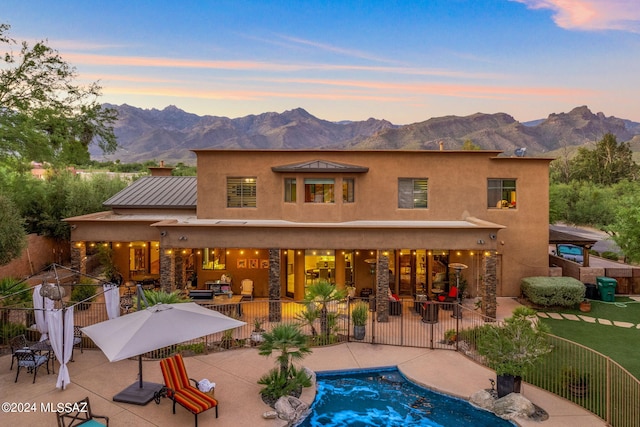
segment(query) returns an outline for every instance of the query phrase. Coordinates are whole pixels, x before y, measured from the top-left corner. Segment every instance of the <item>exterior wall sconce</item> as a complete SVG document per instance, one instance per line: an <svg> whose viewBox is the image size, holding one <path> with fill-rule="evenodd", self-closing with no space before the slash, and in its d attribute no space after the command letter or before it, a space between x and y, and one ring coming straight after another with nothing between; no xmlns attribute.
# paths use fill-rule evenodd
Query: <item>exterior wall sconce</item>
<svg viewBox="0 0 640 427"><path fill-rule="evenodd" d="M179 240L184 241L188 240L187 236L181 236L180 235Z"/></svg>
<svg viewBox="0 0 640 427"><path fill-rule="evenodd" d="M482 245L486 244L485 243L485 241L481 239L479 239L478 241L477 239L477 244Z"/></svg>

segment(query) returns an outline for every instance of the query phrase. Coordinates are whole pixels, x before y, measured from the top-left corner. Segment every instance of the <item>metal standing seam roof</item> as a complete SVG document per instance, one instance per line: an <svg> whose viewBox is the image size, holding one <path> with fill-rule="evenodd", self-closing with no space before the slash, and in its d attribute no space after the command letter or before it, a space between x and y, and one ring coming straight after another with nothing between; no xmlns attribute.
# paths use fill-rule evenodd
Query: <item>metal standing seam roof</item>
<svg viewBox="0 0 640 427"><path fill-rule="evenodd" d="M103 205L112 208L177 208L192 209L196 208L197 202L197 178L194 176L179 177L169 176L152 176L140 178L129 186L104 202Z"/></svg>

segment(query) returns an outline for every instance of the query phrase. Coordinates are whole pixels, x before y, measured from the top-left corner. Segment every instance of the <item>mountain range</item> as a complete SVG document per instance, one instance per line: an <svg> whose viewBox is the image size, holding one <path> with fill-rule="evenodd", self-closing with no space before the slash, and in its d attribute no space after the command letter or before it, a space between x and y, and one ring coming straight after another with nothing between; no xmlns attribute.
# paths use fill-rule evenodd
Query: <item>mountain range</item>
<svg viewBox="0 0 640 427"><path fill-rule="evenodd" d="M388 121L371 118L365 121L332 122L320 119L300 108L279 113L271 112L232 119L227 117L201 116L186 112L174 106L168 106L162 110L137 108L132 106L104 104L118 111L118 119L113 128L120 147L116 153L106 156L111 160L119 159L124 162L164 161L171 164L179 163L195 164L195 155L189 150L210 148L221 149L318 149L373 150L393 149L406 150L438 150L442 142L445 149L461 149L464 142L469 141L482 149L501 150L507 155L513 155L516 150L529 156L555 157L561 151L595 143L606 133L615 134L619 142L630 141L633 149L640 152L640 123L592 112L587 106L577 107L567 113L552 113L545 119L522 123L505 113L486 114L478 113L467 116L445 116L407 125L395 125ZM92 159L105 160L102 154L94 146L91 151Z"/></svg>

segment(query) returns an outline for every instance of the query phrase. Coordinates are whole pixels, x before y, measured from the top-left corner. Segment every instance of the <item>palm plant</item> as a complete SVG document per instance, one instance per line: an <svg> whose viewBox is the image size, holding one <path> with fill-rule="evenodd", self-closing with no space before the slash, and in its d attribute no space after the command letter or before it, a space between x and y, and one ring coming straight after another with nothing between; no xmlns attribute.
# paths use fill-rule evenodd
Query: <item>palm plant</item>
<svg viewBox="0 0 640 427"><path fill-rule="evenodd" d="M314 303L309 303L311 304L306 304L305 309L295 315L296 321L298 319L300 327L309 326L313 337L317 337L317 331L315 327L315 322L319 317L319 312Z"/></svg>
<svg viewBox="0 0 640 427"><path fill-rule="evenodd" d="M301 359L312 351L308 346L306 336L301 333L298 325L290 324L281 324L276 326L269 332L263 334L264 340L259 348L259 354L269 357L275 351L281 352L276 358L280 371L284 375L290 374L290 368L292 361Z"/></svg>
<svg viewBox="0 0 640 427"><path fill-rule="evenodd" d="M301 359L312 351L307 344L307 339L300 330L298 325L292 324L279 324L269 332L263 334L263 341L259 348L259 354L269 357L275 350L281 352L276 358L279 368L273 369L259 379L258 383L265 386L260 392L264 400L272 406L279 397L289 395L311 385L309 376L302 370L296 369L292 362Z"/></svg>
<svg viewBox="0 0 640 427"><path fill-rule="evenodd" d="M330 329L328 305L332 302L343 301L347 295L347 290L338 290L336 286L326 281L320 281L308 287L304 302L307 304L314 304L318 307L320 322L320 333L323 337L327 337L330 333Z"/></svg>
<svg viewBox="0 0 640 427"><path fill-rule="evenodd" d="M169 293L164 291L148 290L143 290L144 298L140 301L140 305L143 309L146 308L151 307L157 304L164 304L183 303L190 302L189 298L182 295L180 291L176 291ZM135 300L134 305L136 308L138 305L138 301L139 297L137 296Z"/></svg>

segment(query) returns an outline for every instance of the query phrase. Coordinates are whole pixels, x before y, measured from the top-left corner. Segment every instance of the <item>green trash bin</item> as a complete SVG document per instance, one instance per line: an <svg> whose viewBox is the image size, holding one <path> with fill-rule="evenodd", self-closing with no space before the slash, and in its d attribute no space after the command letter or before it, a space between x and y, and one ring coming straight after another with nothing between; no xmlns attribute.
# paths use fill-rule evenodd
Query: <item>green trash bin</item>
<svg viewBox="0 0 640 427"><path fill-rule="evenodd" d="M600 295L602 301L609 302L615 302L615 291L617 284L616 279L608 277L596 277L596 279Z"/></svg>

